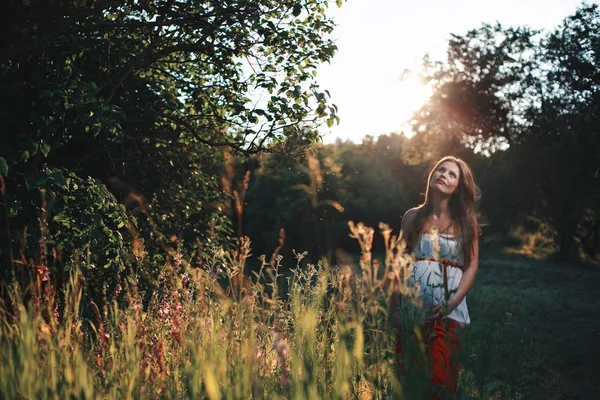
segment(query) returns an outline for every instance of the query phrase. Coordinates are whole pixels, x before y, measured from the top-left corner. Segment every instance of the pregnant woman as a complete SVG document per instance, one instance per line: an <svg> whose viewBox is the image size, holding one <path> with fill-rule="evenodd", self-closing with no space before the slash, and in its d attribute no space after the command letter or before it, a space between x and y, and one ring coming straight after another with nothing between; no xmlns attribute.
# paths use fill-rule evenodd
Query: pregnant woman
<svg viewBox="0 0 600 400"><path fill-rule="evenodd" d="M407 249L411 249L416 259L406 283L418 289L419 298L423 306L416 322L421 325L421 331L427 354L432 384L443 389L447 395L456 394L458 375L458 364L454 358L460 345L460 332L470 321L466 300L466 296L473 284L478 267L478 238L481 232L475 213L475 204L479 196L479 190L475 183L471 169L463 160L448 156L438 161L430 172L428 177L424 204L407 211L402 220L402 234L407 242ZM434 390L431 395L436 398L442 394ZM396 352L402 353L400 341Z"/></svg>

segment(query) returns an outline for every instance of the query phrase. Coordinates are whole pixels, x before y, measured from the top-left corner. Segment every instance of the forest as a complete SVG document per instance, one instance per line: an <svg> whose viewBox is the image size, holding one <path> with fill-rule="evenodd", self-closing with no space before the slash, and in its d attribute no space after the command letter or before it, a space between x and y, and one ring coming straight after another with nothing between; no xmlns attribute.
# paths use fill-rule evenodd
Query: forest
<svg viewBox="0 0 600 400"><path fill-rule="evenodd" d="M408 267L398 237L403 213L422 203L427 174L437 159L454 154L469 163L482 193L477 212L482 228L480 270L470 301L474 321L466 336L459 388L460 398L531 399L589 399L600 390L597 378L600 337L593 321L600 273L600 6L583 4L552 31L484 24L465 33L449 34L446 60L424 58L421 78L433 87L432 96L412 118L412 132L384 132L355 141L324 144L318 127L340 122L333 95L318 83L317 67L335 56L334 21L329 15L331 7L344 7L342 0L148 0L7 0L1 18L5 34L0 37L0 123L0 398L15 398L422 398L426 386L419 370L405 382L394 373L394 328L389 322L389 275Z"/></svg>

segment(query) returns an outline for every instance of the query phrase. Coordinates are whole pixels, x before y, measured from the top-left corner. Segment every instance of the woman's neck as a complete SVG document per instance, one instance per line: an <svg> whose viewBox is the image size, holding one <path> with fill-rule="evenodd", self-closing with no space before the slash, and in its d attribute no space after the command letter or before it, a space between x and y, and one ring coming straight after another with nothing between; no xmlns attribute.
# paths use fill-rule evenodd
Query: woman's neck
<svg viewBox="0 0 600 400"><path fill-rule="evenodd" d="M451 218L451 214L449 204L450 196L444 196L436 193L432 198L431 205L432 206L431 211L431 215L437 218L446 217Z"/></svg>

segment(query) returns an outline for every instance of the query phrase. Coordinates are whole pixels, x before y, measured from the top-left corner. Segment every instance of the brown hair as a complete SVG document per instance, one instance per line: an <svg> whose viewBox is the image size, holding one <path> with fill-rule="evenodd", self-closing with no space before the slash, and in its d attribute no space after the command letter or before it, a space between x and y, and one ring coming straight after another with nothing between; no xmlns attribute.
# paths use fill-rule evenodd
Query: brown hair
<svg viewBox="0 0 600 400"><path fill-rule="evenodd" d="M461 159L451 156L445 156L437 162L431 170L428 176L424 203L419 206L413 222L409 229L407 241L411 249L424 228L423 224L426 217L430 215L433 210L433 206L430 199L430 184L434 173L442 163L449 161L455 163L458 167L460 171L459 184L456 190L452 195L449 202L449 206L452 220L458 229L455 233L464 252L464 260L466 265L470 262L475 240L481 233L481 229L478 223L475 210L475 205L480 196L480 191L474 180L473 174L468 164Z"/></svg>

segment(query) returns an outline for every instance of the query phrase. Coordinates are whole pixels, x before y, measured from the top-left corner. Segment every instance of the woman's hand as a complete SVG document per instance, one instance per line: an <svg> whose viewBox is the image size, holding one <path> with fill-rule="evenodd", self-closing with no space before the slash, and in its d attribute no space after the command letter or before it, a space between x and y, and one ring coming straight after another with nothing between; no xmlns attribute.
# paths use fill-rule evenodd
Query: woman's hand
<svg viewBox="0 0 600 400"><path fill-rule="evenodd" d="M439 319L448 315L459 305L451 298L448 302L443 302L435 306L428 311L427 321L431 321Z"/></svg>

